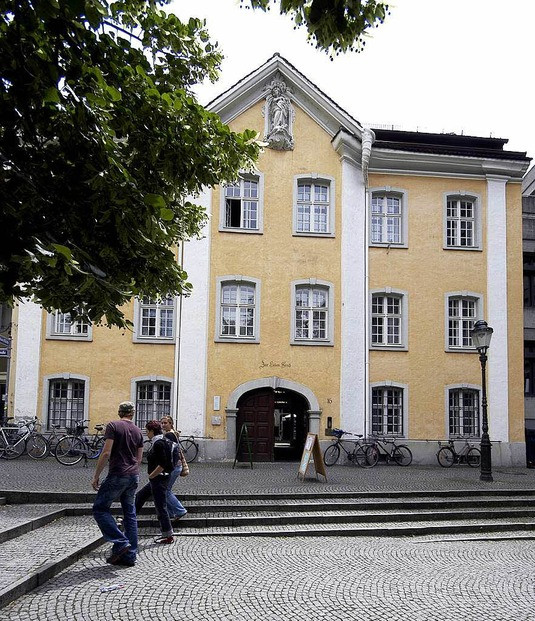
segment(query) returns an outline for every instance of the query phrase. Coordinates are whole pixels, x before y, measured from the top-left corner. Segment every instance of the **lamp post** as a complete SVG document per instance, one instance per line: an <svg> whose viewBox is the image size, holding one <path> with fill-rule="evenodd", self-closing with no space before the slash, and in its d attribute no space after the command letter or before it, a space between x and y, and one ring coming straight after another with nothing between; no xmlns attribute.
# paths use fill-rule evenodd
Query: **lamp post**
<svg viewBox="0 0 535 621"><path fill-rule="evenodd" d="M493 330L484 320L480 320L475 323L471 333L472 340L479 354L479 359L481 364L482 380L482 401L481 405L482 413L481 454L480 475L480 480L491 482L493 481L491 465L491 445L488 430L487 403L486 384L486 373L487 351L490 345Z"/></svg>

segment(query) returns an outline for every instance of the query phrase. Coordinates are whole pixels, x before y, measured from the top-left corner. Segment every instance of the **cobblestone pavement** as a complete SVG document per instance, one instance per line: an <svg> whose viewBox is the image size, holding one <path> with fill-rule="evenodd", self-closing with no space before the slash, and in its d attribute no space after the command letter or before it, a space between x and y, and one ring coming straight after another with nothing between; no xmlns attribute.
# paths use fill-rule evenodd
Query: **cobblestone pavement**
<svg viewBox="0 0 535 621"><path fill-rule="evenodd" d="M103 559L108 548L102 547L60 574L35 591L0 610L0 621L74 620L109 621L140 619L193 621L273 621L348 620L362 618L368 621L469 621L480 619L491 621L534 621L533 603L535 594L535 541L488 542L430 541L405 538L294 538L290 540L250 538L226 539L202 539L191 537L164 547L144 541L136 568L107 567ZM124 588L100 593L100 587L119 584Z"/></svg>
<svg viewBox="0 0 535 621"><path fill-rule="evenodd" d="M363 469L356 466L335 466L327 469L327 480L314 479L312 466L305 481L298 479L298 463L257 463L252 470L249 465L239 464L233 469L232 462L194 463L190 464L191 475L178 480L174 488L177 494L236 492L264 492L373 491L390 491L460 489L486 489L490 485L495 489L520 489L535 488L535 469L519 468L497 468L493 470L494 482L490 484L479 481L479 470L460 465L445 470L438 466L415 466L403 467L381 464L371 469ZM94 461L85 467L81 464L69 467L63 466L51 457L39 462L24 457L13 461L0 460L0 489L17 490L91 492L90 482L95 465ZM147 477L143 471L142 482Z"/></svg>

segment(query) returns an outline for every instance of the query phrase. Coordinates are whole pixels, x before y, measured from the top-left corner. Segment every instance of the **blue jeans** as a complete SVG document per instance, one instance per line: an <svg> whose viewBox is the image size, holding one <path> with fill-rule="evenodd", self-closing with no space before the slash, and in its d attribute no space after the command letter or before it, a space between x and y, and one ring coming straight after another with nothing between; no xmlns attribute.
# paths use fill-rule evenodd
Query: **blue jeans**
<svg viewBox="0 0 535 621"><path fill-rule="evenodd" d="M139 479L137 475L124 476L108 475L99 488L96 499L93 505L93 516L105 539L113 544L112 555L129 545L131 550L124 556L125 560L135 560L138 546L138 535L136 513L134 499ZM124 533L119 529L115 520L112 516L110 509L113 502L119 500L122 505Z"/></svg>
<svg viewBox="0 0 535 621"><path fill-rule="evenodd" d="M182 470L182 465L178 464L170 474L168 483L166 496L168 513L171 519L185 515L187 512L182 504L172 492L172 488L176 480L179 476Z"/></svg>
<svg viewBox="0 0 535 621"><path fill-rule="evenodd" d="M136 495L135 500L135 504L136 512L140 510L148 499L152 496L158 520L160 525L161 533L164 537L173 535L173 530L167 508L166 498L169 476L157 476L140 489Z"/></svg>

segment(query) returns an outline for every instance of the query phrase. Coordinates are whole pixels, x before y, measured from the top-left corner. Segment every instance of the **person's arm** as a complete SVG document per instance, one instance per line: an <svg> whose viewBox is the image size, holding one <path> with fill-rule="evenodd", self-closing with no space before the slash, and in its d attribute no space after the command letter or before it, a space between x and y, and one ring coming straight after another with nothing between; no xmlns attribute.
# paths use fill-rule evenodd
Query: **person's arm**
<svg viewBox="0 0 535 621"><path fill-rule="evenodd" d="M162 466L158 466L148 475L149 480L153 479L163 472L164 472L164 468Z"/></svg>
<svg viewBox="0 0 535 621"><path fill-rule="evenodd" d="M114 441L115 440L107 438L105 441L102 451L99 456L91 485L96 492L100 486L99 481L100 476L108 461L110 457Z"/></svg>
<svg viewBox="0 0 535 621"><path fill-rule="evenodd" d="M138 467L141 465L143 454L143 446L142 446L138 448L136 457L137 461Z"/></svg>

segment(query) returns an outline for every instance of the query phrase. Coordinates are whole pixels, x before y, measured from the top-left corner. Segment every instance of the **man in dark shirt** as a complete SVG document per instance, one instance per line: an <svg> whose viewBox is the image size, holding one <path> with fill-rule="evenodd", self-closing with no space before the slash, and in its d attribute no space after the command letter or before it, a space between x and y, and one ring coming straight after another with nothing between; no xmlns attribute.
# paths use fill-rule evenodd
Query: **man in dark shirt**
<svg viewBox="0 0 535 621"><path fill-rule="evenodd" d="M119 406L118 414L121 420L108 423L104 434L105 444L99 457L92 482L92 488L98 492L93 507L93 515L105 539L113 544L111 554L105 561L114 565L134 566L136 558L138 541L137 522L134 499L139 480L139 471L143 450L143 437L140 430L132 421L135 411L133 402L122 402ZM124 534L119 528L110 511L112 503L118 500L122 503ZM100 484L99 479L102 472L109 461L109 466L107 478Z"/></svg>

